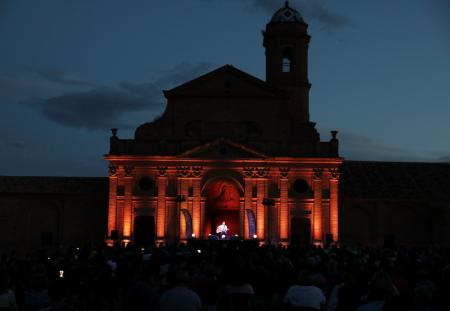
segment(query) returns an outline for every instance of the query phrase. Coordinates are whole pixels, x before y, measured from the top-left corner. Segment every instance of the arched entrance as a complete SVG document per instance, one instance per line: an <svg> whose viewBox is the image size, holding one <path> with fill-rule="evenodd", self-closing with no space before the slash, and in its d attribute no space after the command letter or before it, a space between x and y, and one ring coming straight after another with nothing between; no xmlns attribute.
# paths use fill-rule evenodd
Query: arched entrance
<svg viewBox="0 0 450 311"><path fill-rule="evenodd" d="M155 239L155 229L154 216L137 216L134 220L134 243L138 245L148 245L153 243Z"/></svg>
<svg viewBox="0 0 450 311"><path fill-rule="evenodd" d="M213 234L212 235L216 234L216 228L223 222L225 222L228 228L228 234L231 235L240 234L240 198L239 191L234 180L224 178L215 180L208 185L206 199L206 208L205 235Z"/></svg>
<svg viewBox="0 0 450 311"><path fill-rule="evenodd" d="M295 217L291 218L291 237L290 235L291 244L294 245L306 246L310 245L311 241L311 223L310 219L302 217Z"/></svg>

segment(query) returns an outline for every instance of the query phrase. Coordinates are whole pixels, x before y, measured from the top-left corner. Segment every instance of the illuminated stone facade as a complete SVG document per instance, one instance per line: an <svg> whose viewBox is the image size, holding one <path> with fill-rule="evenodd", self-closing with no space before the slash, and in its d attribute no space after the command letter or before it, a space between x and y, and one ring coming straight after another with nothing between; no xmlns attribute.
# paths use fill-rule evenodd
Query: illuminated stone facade
<svg viewBox="0 0 450 311"><path fill-rule="evenodd" d="M141 125L136 130L134 139L120 139L114 129L110 142L110 151L106 158L109 163L109 194L108 237L112 240L143 242L155 239L168 242L193 238L206 238L215 233L215 227L223 221L229 223L230 233L246 239L256 238L262 241L310 243L338 240L338 199L339 167L342 161L338 153L337 132L333 131L328 141L321 141L314 124L309 118L309 112L308 47L310 37L307 33L307 25L298 13L287 5L274 14L264 33L264 44L266 55L266 82L228 65L224 66L175 88L164 92L168 102L163 115L155 121Z"/></svg>
<svg viewBox="0 0 450 311"><path fill-rule="evenodd" d="M450 246L449 226L450 222L450 163L409 163L385 162L344 161L340 168L339 191L339 243L346 245L364 245L379 246L390 240L400 245L419 246L439 245ZM0 176L0 249L24 251L45 247L58 248L103 242L107 231L109 178L47 177ZM223 200L218 207L234 208L233 192L217 190L223 188L220 178L211 180L205 187L212 189L210 197L206 196L206 204L211 204L222 193ZM291 221L301 223L308 223L302 218L298 218L303 212L291 204L294 208ZM293 191L285 185L279 191ZM144 233L148 231L148 227L144 226ZM218 217L226 215L226 208L223 213ZM312 198L311 192L307 197ZM158 191L154 188L153 193Z"/></svg>

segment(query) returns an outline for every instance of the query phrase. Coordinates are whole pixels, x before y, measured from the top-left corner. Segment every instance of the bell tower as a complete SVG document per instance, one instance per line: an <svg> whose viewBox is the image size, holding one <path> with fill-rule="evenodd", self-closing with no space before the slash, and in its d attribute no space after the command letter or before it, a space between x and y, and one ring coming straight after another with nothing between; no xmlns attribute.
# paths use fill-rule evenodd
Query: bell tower
<svg viewBox="0 0 450 311"><path fill-rule="evenodd" d="M310 38L307 32L308 25L304 21L299 12L289 6L288 0L284 7L275 12L263 33L264 37L263 46L265 47L266 61L266 82L289 93L292 100L289 104L289 112L296 121L305 122L309 122L309 92L311 85L308 79L308 46Z"/></svg>

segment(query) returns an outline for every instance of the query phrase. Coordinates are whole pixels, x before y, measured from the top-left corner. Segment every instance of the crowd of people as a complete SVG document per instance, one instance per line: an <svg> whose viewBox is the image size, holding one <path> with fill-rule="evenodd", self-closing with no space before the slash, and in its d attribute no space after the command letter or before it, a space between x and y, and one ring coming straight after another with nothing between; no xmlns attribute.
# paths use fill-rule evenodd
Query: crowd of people
<svg viewBox="0 0 450 311"><path fill-rule="evenodd" d="M316 247L307 247L272 245L260 245L255 241L203 241L193 240L188 243L169 246L161 245L145 247L129 245L72 247L64 251L50 253L46 249L24 256L13 253L3 254L0 260L0 310L181 310L321 310L334 311L409 310L413 311L450 310L450 250L433 247L426 248Z"/></svg>

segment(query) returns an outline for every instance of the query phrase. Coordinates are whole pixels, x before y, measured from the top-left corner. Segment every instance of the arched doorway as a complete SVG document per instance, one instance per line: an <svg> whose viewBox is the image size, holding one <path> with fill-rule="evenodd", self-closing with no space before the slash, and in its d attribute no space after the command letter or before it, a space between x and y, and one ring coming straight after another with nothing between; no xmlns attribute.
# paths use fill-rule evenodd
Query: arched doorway
<svg viewBox="0 0 450 311"><path fill-rule="evenodd" d="M154 243L155 237L155 229L154 216L137 216L134 220L134 243L138 245L148 245Z"/></svg>
<svg viewBox="0 0 450 311"><path fill-rule="evenodd" d="M213 234L212 235L216 234L216 228L223 222L225 222L228 228L228 234L231 235L240 234L240 213L239 209L240 205L240 196L238 188L234 180L224 178L215 180L208 185L206 199L206 208L205 235Z"/></svg>
<svg viewBox="0 0 450 311"><path fill-rule="evenodd" d="M291 220L290 236L291 244L293 245L308 246L311 242L311 223L310 219L302 217L292 217Z"/></svg>

